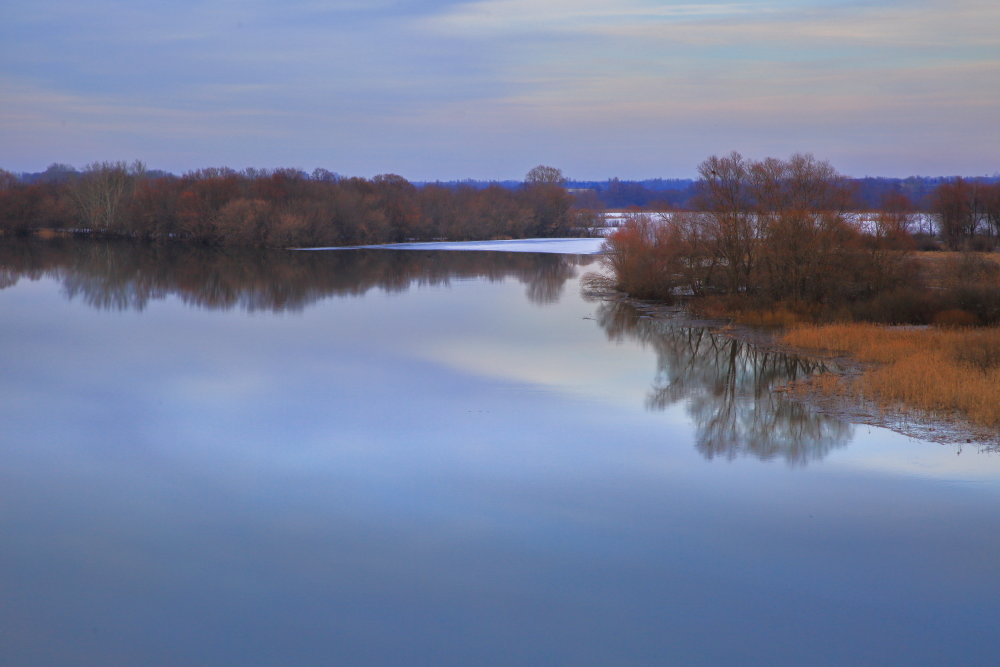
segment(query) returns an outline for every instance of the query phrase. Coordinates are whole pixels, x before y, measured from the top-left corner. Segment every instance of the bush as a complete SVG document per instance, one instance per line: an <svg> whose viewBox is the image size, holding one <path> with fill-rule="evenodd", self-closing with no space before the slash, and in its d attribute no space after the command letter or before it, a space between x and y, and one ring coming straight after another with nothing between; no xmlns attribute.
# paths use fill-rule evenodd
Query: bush
<svg viewBox="0 0 1000 667"><path fill-rule="evenodd" d="M942 304L940 297L928 291L907 287L893 290L874 295L871 299L853 304L850 309L853 319L888 324L930 324L937 311L941 310Z"/></svg>
<svg viewBox="0 0 1000 667"><path fill-rule="evenodd" d="M655 222L647 215L638 215L627 221L618 231L608 237L604 245L605 253L602 260L613 273L617 288L637 298L672 301L679 282L678 267L679 248L672 235L672 229L668 226Z"/></svg>
<svg viewBox="0 0 1000 667"><path fill-rule="evenodd" d="M935 235L924 233L915 233L913 236L913 240L915 244L915 249L919 251L929 252L932 251L941 251L942 247L940 242Z"/></svg>
<svg viewBox="0 0 1000 667"><path fill-rule="evenodd" d="M979 318L974 314L962 309L947 309L936 313L932 319L932 323L936 326L950 328L971 327L979 324Z"/></svg>
<svg viewBox="0 0 1000 667"><path fill-rule="evenodd" d="M942 278L946 284L961 285L980 283L996 284L1000 276L1000 263L978 254L967 252L946 259Z"/></svg>
<svg viewBox="0 0 1000 667"><path fill-rule="evenodd" d="M976 235L967 241L966 246L969 250L980 252L989 252L995 250L995 244L993 238L983 235Z"/></svg>
<svg viewBox="0 0 1000 667"><path fill-rule="evenodd" d="M950 307L966 311L975 315L979 323L992 325L1000 322L1000 287L981 285L967 285L953 288L944 293L944 300Z"/></svg>

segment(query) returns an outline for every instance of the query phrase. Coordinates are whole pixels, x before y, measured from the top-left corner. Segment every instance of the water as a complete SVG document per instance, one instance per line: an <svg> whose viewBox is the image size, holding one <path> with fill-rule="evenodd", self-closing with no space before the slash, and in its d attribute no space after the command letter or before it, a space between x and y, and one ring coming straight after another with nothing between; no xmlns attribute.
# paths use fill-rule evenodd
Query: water
<svg viewBox="0 0 1000 667"><path fill-rule="evenodd" d="M761 351L709 332L649 319L625 305L583 298L579 278L597 267L592 257L490 252L369 251L248 253L70 243L28 244L0 244L0 452L0 663L7 665L210 664L760 664L994 664L1000 643L994 624L1000 598L1000 458L975 446L941 446L820 416L768 387L819 370L814 363Z"/></svg>

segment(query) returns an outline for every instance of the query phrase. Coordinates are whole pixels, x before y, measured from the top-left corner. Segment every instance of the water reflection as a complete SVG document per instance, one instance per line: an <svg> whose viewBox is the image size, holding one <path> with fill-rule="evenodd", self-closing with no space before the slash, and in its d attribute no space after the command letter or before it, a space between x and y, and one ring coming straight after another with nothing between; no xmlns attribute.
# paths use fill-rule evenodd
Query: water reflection
<svg viewBox="0 0 1000 667"><path fill-rule="evenodd" d="M557 302L567 281L576 275L577 267L593 263L593 256L500 252L474 252L365 250L306 252L272 250L222 249L173 245L143 245L79 241L64 239L48 241L30 240L5 240L0 246L0 290L15 285L19 279L55 278L61 282L68 299L78 299L101 310L143 310L148 303L175 294L188 304L210 309L258 311L299 311L318 300L332 296L359 296L374 288L390 292L402 292L415 285L446 285L455 280L482 278L498 282L512 277L526 285L527 298L538 305Z"/></svg>
<svg viewBox="0 0 1000 667"><path fill-rule="evenodd" d="M173 296L188 304L207 309L283 312L300 311L319 300L335 296L360 296L373 289L397 293L419 285L441 286L468 279L499 281L512 278L524 283L527 298L536 305L556 302L580 266L594 262L594 256L499 252L466 252L395 250L360 250L317 252L274 251L63 240L7 240L0 244L0 288L13 286L21 279L57 279L65 295L101 310L142 310L151 302ZM596 318L611 340L634 339L657 352L657 375L646 402L650 410L662 410L682 400L697 426L696 446L704 456L732 458L748 454L764 459L780 458L794 465L820 459L830 450L848 443L851 426L818 414L770 388L825 369L822 363L778 354L699 328L682 327L644 317L626 302L600 302Z"/></svg>
<svg viewBox="0 0 1000 667"><path fill-rule="evenodd" d="M646 404L651 410L662 410L683 400L697 427L696 448L708 459L749 455L762 459L780 458L793 465L802 465L822 458L833 449L847 445L852 435L852 427L847 423L819 414L773 388L809 375L832 370L825 362L779 353L700 327L680 326L667 320L645 318L633 306L623 302L604 302L597 308L597 318L610 340L633 339L653 349L657 356L657 373Z"/></svg>

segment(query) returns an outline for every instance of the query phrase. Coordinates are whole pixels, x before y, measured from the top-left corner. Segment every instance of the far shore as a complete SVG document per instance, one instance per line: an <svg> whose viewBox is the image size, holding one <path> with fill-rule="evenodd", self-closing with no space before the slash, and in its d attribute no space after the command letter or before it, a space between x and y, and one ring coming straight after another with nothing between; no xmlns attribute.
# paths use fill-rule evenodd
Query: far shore
<svg viewBox="0 0 1000 667"><path fill-rule="evenodd" d="M360 249L419 250L471 251L520 252L563 254L582 254L587 255L600 254L605 238L573 237L561 238L538 238L468 241L453 242L449 241L414 242L371 245L323 247L304 247L291 249L314 251Z"/></svg>

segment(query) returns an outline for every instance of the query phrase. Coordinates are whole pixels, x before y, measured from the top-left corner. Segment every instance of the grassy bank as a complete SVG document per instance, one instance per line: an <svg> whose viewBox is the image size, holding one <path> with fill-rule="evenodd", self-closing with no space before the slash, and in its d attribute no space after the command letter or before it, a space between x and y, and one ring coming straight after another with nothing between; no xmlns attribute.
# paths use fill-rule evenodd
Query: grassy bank
<svg viewBox="0 0 1000 667"><path fill-rule="evenodd" d="M709 292L692 287L685 302L699 316L779 331L779 340L794 347L853 356L866 365L860 376L827 376L812 380L811 387L825 394L864 399L887 411L918 411L945 417L960 416L973 424L1000 433L1000 253L886 251L880 258L906 270L884 287L851 294L829 293L827 300L776 298L763 291ZM686 266L669 253L676 245L671 238L660 243L661 228L634 228L618 238L617 254L606 260L618 288L640 298L674 299L676 279ZM878 257L868 257L870 273L879 267Z"/></svg>
<svg viewBox="0 0 1000 667"><path fill-rule="evenodd" d="M812 350L848 354L867 365L859 377L825 377L815 382L815 387L826 393L836 393L870 400L887 409L919 410L943 416L960 415L974 424L991 428L1000 428L1000 328L943 329L934 327L921 329L888 327L862 323L799 326L781 335L781 341L793 346Z"/></svg>

